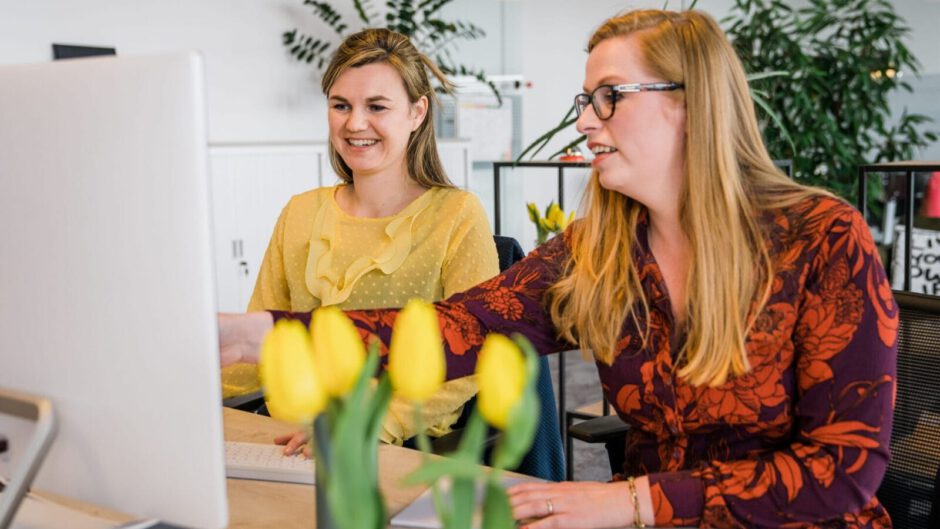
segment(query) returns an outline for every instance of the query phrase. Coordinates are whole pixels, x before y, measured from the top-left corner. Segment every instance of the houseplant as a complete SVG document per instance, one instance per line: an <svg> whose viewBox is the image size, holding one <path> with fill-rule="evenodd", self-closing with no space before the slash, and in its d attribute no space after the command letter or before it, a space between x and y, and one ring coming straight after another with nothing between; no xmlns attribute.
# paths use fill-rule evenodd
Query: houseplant
<svg viewBox="0 0 940 529"><path fill-rule="evenodd" d="M304 0L303 5L310 7L312 13L326 26L325 30L314 35L303 34L296 28L282 33L283 43L293 57L322 69L333 52L334 45L351 33L364 28L381 26L408 36L420 51L434 60L444 73L450 76L470 76L487 85L501 104L501 96L495 84L488 80L484 70L465 65L456 58L457 45L460 41L481 39L487 34L479 27L469 22L445 20L439 11L454 0L388 0L378 6L369 0L349 0L356 15L355 21L350 26L337 4L348 4L339 0Z"/></svg>
<svg viewBox="0 0 940 529"><path fill-rule="evenodd" d="M911 31L888 0L813 0L797 10L781 0L736 0L731 14L723 20L728 34L747 71L780 70L790 72L788 76L766 78L752 83L753 90L764 97L782 121L782 127L769 126L764 112L762 126L766 143L772 157L793 159L793 177L808 184L826 187L854 203L857 191L857 168L859 164L911 159L917 149L937 139L936 132L924 129L929 117L904 112L899 116L891 116L889 97L892 92L912 89L907 81L918 72L919 63L904 43ZM870 196L878 197L882 184L876 179L870 179ZM782 131L789 131L789 141Z"/></svg>

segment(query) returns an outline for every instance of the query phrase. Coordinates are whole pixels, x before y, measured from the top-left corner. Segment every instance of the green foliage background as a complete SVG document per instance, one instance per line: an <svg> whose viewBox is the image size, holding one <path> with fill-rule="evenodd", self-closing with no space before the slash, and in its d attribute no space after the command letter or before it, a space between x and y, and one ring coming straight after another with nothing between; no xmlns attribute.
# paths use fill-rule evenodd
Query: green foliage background
<svg viewBox="0 0 940 529"><path fill-rule="evenodd" d="M729 15L721 22L743 62L748 77L767 147L773 159L793 161L793 177L804 183L828 188L855 205L857 193L857 168L860 164L913 159L919 149L937 140L937 132L928 128L930 117L905 112L894 118L889 107L889 95L896 90L912 91L908 80L918 72L919 63L903 42L911 32L887 0L812 0L799 9L782 0L736 0ZM534 140L517 158L535 157L552 138L575 123L574 108L570 107L560 123ZM871 178L869 182L870 209L877 214L882 190L881 179ZM550 156L551 158L584 141L581 135Z"/></svg>
<svg viewBox="0 0 940 529"><path fill-rule="evenodd" d="M314 65L318 70L322 70L338 45L346 36L365 28L384 27L408 36L420 51L434 60L440 69L448 76L470 76L488 85L501 104L501 96L495 85L486 79L485 71L462 64L456 58L457 43L462 40L475 40L485 37L485 32L473 23L445 20L439 11L454 0L387 0L379 6L369 0L350 0L330 1L304 0L303 5L309 7L311 11L329 30L312 35L301 33L295 28L282 34L283 44L296 59ZM351 26L333 4L351 2L356 14L356 19Z"/></svg>
<svg viewBox="0 0 940 529"><path fill-rule="evenodd" d="M894 118L889 107L889 95L896 90L912 90L908 81L918 71L919 63L904 43L911 31L887 0L813 0L797 10L782 0L736 0L731 15L722 22L748 72L787 71L789 75L769 77L752 81L752 90L771 107L783 126L775 126L768 113L758 108L766 143L772 157L776 159L793 159L794 177L806 183L825 187L855 203L857 191L857 168L859 164L912 159L917 149L937 140L937 133L925 127L931 118L905 112ZM882 185L879 179L870 179L870 194L877 200Z"/></svg>

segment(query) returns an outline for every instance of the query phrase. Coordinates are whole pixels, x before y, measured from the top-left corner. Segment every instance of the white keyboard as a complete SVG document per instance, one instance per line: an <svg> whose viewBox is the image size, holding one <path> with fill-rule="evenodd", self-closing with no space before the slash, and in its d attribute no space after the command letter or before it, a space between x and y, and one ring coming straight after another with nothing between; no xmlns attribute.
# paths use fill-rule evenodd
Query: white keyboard
<svg viewBox="0 0 940 529"><path fill-rule="evenodd" d="M226 467L226 477L310 484L314 484L315 480L314 460L310 459L305 459L303 455L287 456L283 453L284 447L278 445L225 441Z"/></svg>

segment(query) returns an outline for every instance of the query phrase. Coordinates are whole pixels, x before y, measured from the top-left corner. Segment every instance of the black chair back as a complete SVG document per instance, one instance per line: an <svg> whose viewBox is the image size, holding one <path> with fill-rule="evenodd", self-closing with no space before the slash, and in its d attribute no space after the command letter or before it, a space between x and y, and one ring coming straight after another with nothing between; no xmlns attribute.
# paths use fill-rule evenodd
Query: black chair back
<svg viewBox="0 0 940 529"><path fill-rule="evenodd" d="M895 296L900 308L900 322L898 338L897 394L891 443L892 457L877 495L890 514L894 527L909 529L927 529L940 527L936 520L931 524L931 512L940 510L935 482L940 472L940 297L936 297L896 291Z"/></svg>
<svg viewBox="0 0 940 529"><path fill-rule="evenodd" d="M516 471L525 474L553 481L561 481L565 479L565 462L561 434L558 427L559 422L554 389L547 357L543 356L540 360L539 378L535 385L541 404L541 412L535 437L530 450L524 457ZM494 239L498 253L500 270L503 271L526 256L518 240L510 237L495 235Z"/></svg>

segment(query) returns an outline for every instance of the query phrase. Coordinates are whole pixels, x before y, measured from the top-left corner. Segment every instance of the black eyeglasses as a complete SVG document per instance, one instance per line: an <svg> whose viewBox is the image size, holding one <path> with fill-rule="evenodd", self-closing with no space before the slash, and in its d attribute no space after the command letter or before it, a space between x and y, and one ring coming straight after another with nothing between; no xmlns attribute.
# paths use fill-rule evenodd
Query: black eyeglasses
<svg viewBox="0 0 940 529"><path fill-rule="evenodd" d="M646 91L672 91L684 88L683 84L671 82L655 82L653 83L635 83L615 85L601 85L594 89L590 94L582 93L575 96L574 100L577 116L580 117L586 107L591 104L596 115L601 120L607 120L613 116L617 101L623 97L619 94L628 93L634 93Z"/></svg>

